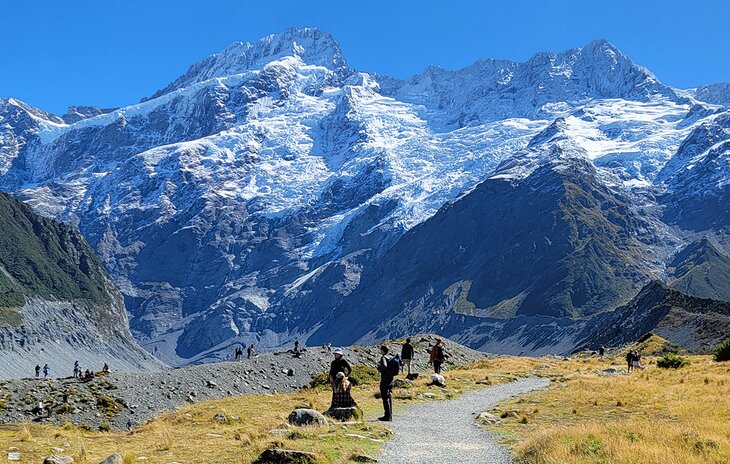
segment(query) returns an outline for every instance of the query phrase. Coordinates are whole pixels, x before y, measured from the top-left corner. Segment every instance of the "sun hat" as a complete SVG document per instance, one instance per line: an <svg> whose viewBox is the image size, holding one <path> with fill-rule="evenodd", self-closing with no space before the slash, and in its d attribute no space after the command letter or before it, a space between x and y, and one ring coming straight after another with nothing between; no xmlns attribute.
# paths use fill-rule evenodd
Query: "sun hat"
<svg viewBox="0 0 730 464"><path fill-rule="evenodd" d="M344 353L342 349L340 348L335 348L337 349L333 350L333 354L338 354L343 355Z"/></svg>

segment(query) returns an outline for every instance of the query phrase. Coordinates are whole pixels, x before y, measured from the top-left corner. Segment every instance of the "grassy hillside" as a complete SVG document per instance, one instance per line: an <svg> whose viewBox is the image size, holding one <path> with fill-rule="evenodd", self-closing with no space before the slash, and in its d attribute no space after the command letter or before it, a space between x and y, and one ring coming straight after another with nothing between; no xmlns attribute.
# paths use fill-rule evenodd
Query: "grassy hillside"
<svg viewBox="0 0 730 464"><path fill-rule="evenodd" d="M109 299L104 287L103 271L97 258L76 230L71 227L37 215L25 204L0 191L0 286L0 308L10 308L22 306L25 296L38 296L51 300L67 300L82 299L105 304Z"/></svg>

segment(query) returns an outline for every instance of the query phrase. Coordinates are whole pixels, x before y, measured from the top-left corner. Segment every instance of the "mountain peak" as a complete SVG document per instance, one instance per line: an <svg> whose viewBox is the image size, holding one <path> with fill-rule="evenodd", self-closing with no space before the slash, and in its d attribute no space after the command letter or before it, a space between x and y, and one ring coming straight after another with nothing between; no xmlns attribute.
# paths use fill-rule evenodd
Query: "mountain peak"
<svg viewBox="0 0 730 464"><path fill-rule="evenodd" d="M341 52L340 46L330 33L314 28L289 28L279 33L266 36L253 43L237 41L233 43L218 53L214 54L191 66L187 72L163 89L155 93L152 98L163 95L171 91L213 78L238 74L261 67L274 60L288 56L298 57L306 64L325 67L342 76L349 74L349 68Z"/></svg>

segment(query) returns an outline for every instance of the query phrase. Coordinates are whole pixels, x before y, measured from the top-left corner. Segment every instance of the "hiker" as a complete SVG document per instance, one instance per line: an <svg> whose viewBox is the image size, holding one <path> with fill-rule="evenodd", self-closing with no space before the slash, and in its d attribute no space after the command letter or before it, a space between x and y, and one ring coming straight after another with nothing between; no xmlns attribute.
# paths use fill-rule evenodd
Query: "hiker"
<svg viewBox="0 0 730 464"><path fill-rule="evenodd" d="M48 364L46 363L43 368L44 378L45 379L49 378L48 377L50 372L50 368Z"/></svg>
<svg viewBox="0 0 730 464"><path fill-rule="evenodd" d="M378 363L377 368L381 375L380 386L380 395L383 403L384 411L384 415L377 419L381 421L392 421L392 391L394 378L400 371L399 357L388 358L386 354L390 351L386 345L380 346L381 357Z"/></svg>
<svg viewBox="0 0 730 464"><path fill-rule="evenodd" d="M255 352L253 343L252 343L248 346L247 351L247 355L248 359L252 359L254 355Z"/></svg>
<svg viewBox="0 0 730 464"><path fill-rule="evenodd" d="M109 374L110 370L109 364L105 362L103 366L102 371L105 374Z"/></svg>
<svg viewBox="0 0 730 464"><path fill-rule="evenodd" d="M598 351L600 358L600 360L604 360L605 352L605 347L603 346L601 346Z"/></svg>
<svg viewBox="0 0 730 464"><path fill-rule="evenodd" d="M411 376L411 364L413 357L414 353L414 349L411 343L411 339L407 338L403 346L402 345L401 356L402 362L401 373L404 369L407 370L407 376Z"/></svg>
<svg viewBox="0 0 730 464"><path fill-rule="evenodd" d="M76 361L75 361L73 369L73 378L78 378L80 374L80 365L78 360Z"/></svg>
<svg viewBox="0 0 730 464"><path fill-rule="evenodd" d="M340 348L338 348L333 351L334 360L331 363L328 379L334 390L337 376L338 373L341 372L346 376L344 377L349 377L352 372L352 368L348 362L348 361L344 359L344 351Z"/></svg>
<svg viewBox="0 0 730 464"><path fill-rule="evenodd" d="M645 368L641 363L641 355L637 352L639 351L634 351L633 362L633 367L635 368L639 368L643 370Z"/></svg>
<svg viewBox="0 0 730 464"><path fill-rule="evenodd" d="M430 359L429 363L433 365L435 374L440 374L442 365L445 360L445 355L442 343L443 343L441 338L436 338L436 343L432 349L430 355Z"/></svg>
<svg viewBox="0 0 730 464"><path fill-rule="evenodd" d="M294 347L294 352L295 354L300 352L300 344L299 340L295 340Z"/></svg>
<svg viewBox="0 0 730 464"><path fill-rule="evenodd" d="M330 342L326 345L326 349L328 353L332 353L332 343Z"/></svg>
<svg viewBox="0 0 730 464"><path fill-rule="evenodd" d="M234 354L235 354L235 360L238 361L242 358L243 354L243 349L239 346L240 347L236 347Z"/></svg>
<svg viewBox="0 0 730 464"><path fill-rule="evenodd" d="M39 378L40 373L41 369L40 365L37 364L35 367L35 377L36 379Z"/></svg>
<svg viewBox="0 0 730 464"><path fill-rule="evenodd" d="M626 356L627 366L627 372L632 372L634 359L634 353L633 351L629 351Z"/></svg>
<svg viewBox="0 0 730 464"><path fill-rule="evenodd" d="M351 395L351 383L345 373L340 371L336 374L334 383L333 384L333 391L332 402L330 408L330 410L337 408L346 408L359 407Z"/></svg>

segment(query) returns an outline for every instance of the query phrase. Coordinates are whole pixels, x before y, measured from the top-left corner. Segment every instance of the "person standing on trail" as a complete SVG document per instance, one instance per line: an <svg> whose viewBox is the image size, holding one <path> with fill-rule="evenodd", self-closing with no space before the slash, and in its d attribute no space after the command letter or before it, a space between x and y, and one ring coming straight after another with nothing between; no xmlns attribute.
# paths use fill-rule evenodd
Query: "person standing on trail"
<svg viewBox="0 0 730 464"><path fill-rule="evenodd" d="M242 358L243 354L243 351L241 347L237 347L235 350L234 355L235 353L235 360L238 361Z"/></svg>
<svg viewBox="0 0 730 464"><path fill-rule="evenodd" d="M254 344L252 343L248 346L247 351L247 355L248 359L252 359L255 353Z"/></svg>
<svg viewBox="0 0 730 464"><path fill-rule="evenodd" d="M78 360L76 361L75 361L73 369L73 378L78 378L80 375L80 365Z"/></svg>
<svg viewBox="0 0 730 464"><path fill-rule="evenodd" d="M346 376L344 377L349 377L352 371L352 367L350 365L347 360L344 359L344 351L340 348L338 348L333 351L334 360L331 363L328 379L334 390L337 377L337 374L341 372Z"/></svg>
<svg viewBox="0 0 730 464"><path fill-rule="evenodd" d="M50 369L49 365L46 363L43 368L44 378L45 379L47 379L49 375Z"/></svg>
<svg viewBox="0 0 730 464"><path fill-rule="evenodd" d="M39 378L40 373L41 369L40 365L37 364L35 367L35 378Z"/></svg>
<svg viewBox="0 0 730 464"><path fill-rule="evenodd" d="M381 357L378 363L377 368L381 375L380 386L380 395L383 403L384 415L377 419L381 421L392 421L392 391L394 378L400 372L400 365L395 359L386 357L390 349L384 345L380 347Z"/></svg>
<svg viewBox="0 0 730 464"><path fill-rule="evenodd" d="M633 369L634 359L634 353L633 351L629 351L626 356L627 366L627 372L631 373Z"/></svg>
<svg viewBox="0 0 730 464"><path fill-rule="evenodd" d="M441 338L436 338L436 342L434 346L431 351L429 363L433 365L435 374L440 374L441 372L442 365L445 360L445 353L443 347L443 342Z"/></svg>
<svg viewBox="0 0 730 464"><path fill-rule="evenodd" d="M605 350L604 346L601 346L598 351L599 355L601 360L604 360L605 352Z"/></svg>
<svg viewBox="0 0 730 464"><path fill-rule="evenodd" d="M407 370L407 375L410 376L411 374L411 363L414 356L414 349L411 343L411 339L407 338L402 348L401 353L402 362L401 373L403 370Z"/></svg>

